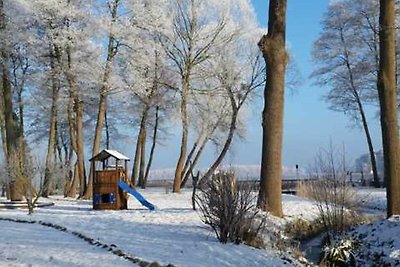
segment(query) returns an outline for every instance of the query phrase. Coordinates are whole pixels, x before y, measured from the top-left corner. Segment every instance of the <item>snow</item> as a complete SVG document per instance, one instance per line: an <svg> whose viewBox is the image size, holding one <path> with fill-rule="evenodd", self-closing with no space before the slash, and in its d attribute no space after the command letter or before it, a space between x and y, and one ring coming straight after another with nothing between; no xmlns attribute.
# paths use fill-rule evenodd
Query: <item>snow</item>
<svg viewBox="0 0 400 267"><path fill-rule="evenodd" d="M4 221L0 221L0 227L1 231L0 240L0 266L40 266L44 267L51 266L98 266L99 261L104 266L132 266L132 263L114 255L109 253L105 253L104 249L88 245L87 243L67 233L62 232L37 224L27 224Z"/></svg>
<svg viewBox="0 0 400 267"><path fill-rule="evenodd" d="M28 220L43 221L66 227L70 231L75 231L108 245L112 244L129 255L143 259L150 262L156 261L164 265L171 263L178 266L287 266L291 263L281 259L285 256L270 247L266 249L256 249L245 245L223 244L219 243L211 229L202 223L199 214L191 209L191 190L185 190L180 194L167 194L163 188L153 188L140 191L147 199L158 207L157 211L150 212L133 199L129 198L129 210L119 211L93 211L90 201L67 199L60 197L54 197L48 200L55 202L55 206L39 208L30 217L25 210L9 210L1 211L0 217ZM285 196L285 212L291 216L301 216L307 209L311 209L312 203L293 196ZM29 262L30 258L22 253L12 256L23 262ZM36 240L36 237L26 233L26 239ZM53 229L42 229L53 233L48 235L56 235ZM4 242L10 239L11 235L3 237ZM48 255L43 255L44 262L49 259ZM301 208L291 207L297 203ZM5 246L6 252L10 253L9 249ZM60 253L64 249L58 246ZM109 253L111 258L116 256ZM87 250L91 249L89 243ZM67 258L72 255L65 254ZM71 239L77 238L72 235ZM26 227L37 227L30 225ZM53 245L56 251L57 246Z"/></svg>
<svg viewBox="0 0 400 267"><path fill-rule="evenodd" d="M27 210L0 210L0 219L16 219L28 221L36 221L36 224L25 224L0 220L1 233L0 238L0 266L25 266L29 264L36 266L121 266L134 264L112 253L106 249L94 246L72 234L74 232L79 233L96 241L119 250L129 256L149 262L157 262L163 265L190 266L285 266L300 265L285 251L279 251L269 242L266 249L256 249L245 245L223 244L219 243L211 229L202 222L199 214L191 209L191 189L185 189L179 194L168 193L164 188L151 188L139 191L147 200L157 206L157 210L152 213L130 196L128 204L129 209L121 211L93 211L91 201L71 199L56 196L49 199L40 199L41 202L55 202L54 206L36 208L34 215L27 215ZM386 262L394 266L400 262L400 218L394 217L388 220L380 219L373 223L356 227L348 233L361 243L356 255L361 266L376 266ZM317 208L312 201L296 196L283 194L284 219L268 216L268 229L273 233L279 232L288 222L300 218L307 220L314 220L318 214ZM384 189L376 189L360 188L359 194L363 201L362 206L368 210L384 212L386 198ZM64 232L38 224L39 221L55 224L67 228Z"/></svg>
<svg viewBox="0 0 400 267"><path fill-rule="evenodd" d="M386 209L386 189L384 188L359 188L357 192L361 199L363 208L364 207L372 210L376 210L385 211Z"/></svg>
<svg viewBox="0 0 400 267"><path fill-rule="evenodd" d="M359 242L359 249L356 253L356 257L360 266L400 266L400 216L394 216L388 219L381 220L365 225L361 225L349 233L351 237Z"/></svg>

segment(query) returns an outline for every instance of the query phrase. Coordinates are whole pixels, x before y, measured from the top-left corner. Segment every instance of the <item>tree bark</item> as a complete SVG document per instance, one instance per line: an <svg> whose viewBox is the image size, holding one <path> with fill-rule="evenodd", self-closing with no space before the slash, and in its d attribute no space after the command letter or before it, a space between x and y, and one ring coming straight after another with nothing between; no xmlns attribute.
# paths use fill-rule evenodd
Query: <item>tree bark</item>
<svg viewBox="0 0 400 267"><path fill-rule="evenodd" d="M82 197L85 191L86 187L85 165L84 162L84 150L83 127L83 102L80 98L78 92L78 88L75 75L73 74L72 65L72 58L70 48L68 45L67 50L67 65L66 70L64 69L65 76L66 76L69 87L70 98L68 105L68 110L70 138L71 144L76 154L77 160L77 166L79 186L79 196ZM61 60L59 57L59 64L62 65ZM73 111L75 114L75 121L73 115Z"/></svg>
<svg viewBox="0 0 400 267"><path fill-rule="evenodd" d="M359 98L357 101L359 108L361 118L367 141L367 143L369 151L371 164L373 175L373 179L374 187L379 188L380 186L380 182L377 170L377 166L375 154L371 137L368 125L364 111L363 106Z"/></svg>
<svg viewBox="0 0 400 267"><path fill-rule="evenodd" d="M380 57L378 79L377 83L380 103L380 115L382 134L384 158L384 169L387 192L387 216L400 215L400 160L399 153L400 149L399 140L397 110L396 70L395 24L395 0L380 0Z"/></svg>
<svg viewBox="0 0 400 267"><path fill-rule="evenodd" d="M143 189L144 185L144 181L145 169L146 163L145 165L146 160L145 149L146 145L146 141L147 133L146 127L144 127L143 130L143 134L142 139L140 145L140 162L139 167L138 186L142 187Z"/></svg>
<svg viewBox="0 0 400 267"><path fill-rule="evenodd" d="M283 217L281 188L282 180L282 156L283 122L285 73L287 62L287 55L285 46L286 30L286 14L287 0L270 0L269 7L269 12L268 33L262 37L259 43L266 65L267 74L264 95L264 107L262 119L263 133L262 151L261 172L260 189L257 206L264 211L269 210L274 216Z"/></svg>
<svg viewBox="0 0 400 267"><path fill-rule="evenodd" d="M110 149L110 134L109 123L108 121L107 110L104 115L105 116L104 123L105 121L105 126L106 142L106 149Z"/></svg>
<svg viewBox="0 0 400 267"><path fill-rule="evenodd" d="M83 126L83 103L81 100L77 100L79 101L76 106L77 106L76 117L76 122L77 144L77 158L79 174L79 189L80 187L79 196L81 197L83 196L85 191L86 191L86 179L85 170L84 151L84 147Z"/></svg>
<svg viewBox="0 0 400 267"><path fill-rule="evenodd" d="M189 90L190 85L189 79L190 75L186 74L183 78L182 85L181 111L182 133L181 142L180 153L176 167L174 180L173 187L173 192L178 193L180 192L182 177L182 173L187 150L188 134L188 125L189 127L187 108L187 101Z"/></svg>
<svg viewBox="0 0 400 267"><path fill-rule="evenodd" d="M6 158L9 171L13 169L15 164L19 164L21 162L14 162L14 160L8 160L11 158L15 159L17 154L19 151L18 142L20 141L18 131L18 121L13 111L12 95L12 91L9 70L9 58L5 39L0 40L0 65L2 72L2 89L4 105L3 107L3 111L6 140L7 157ZM18 200L22 199L22 194L21 190L18 190L20 186L19 183L19 177L14 176L11 171L9 174L9 183L15 183L13 187L9 186L13 192L8 192L12 200ZM6 18L3 0L0 0L0 32L4 32L6 29Z"/></svg>
<svg viewBox="0 0 400 267"><path fill-rule="evenodd" d="M154 130L153 131L152 145L150 151L149 159L146 168L146 170L144 178L144 182L142 188L144 189L147 185L148 178L154 155L154 153L157 141L157 136L159 117L159 108L157 105L156 109Z"/></svg>
<svg viewBox="0 0 400 267"><path fill-rule="evenodd" d="M239 110L236 106L236 105L237 104L232 102L232 112L230 126L227 138L221 151L219 155L212 165L208 170L202 177L201 180L207 180L215 171L221 163L226 155L231 145L236 129L236 123ZM233 99L231 99L231 101L236 101Z"/></svg>
<svg viewBox="0 0 400 267"><path fill-rule="evenodd" d="M194 142L192 147L188 154L186 159L185 162L182 172L182 177L181 188L183 188L185 183L186 183L185 177L187 172L190 167L192 160L192 158L194 154L195 153L202 136L202 134L200 134L195 142Z"/></svg>
<svg viewBox="0 0 400 267"><path fill-rule="evenodd" d="M54 150L56 142L57 112L58 96L59 92L58 83L58 74L56 69L52 47L49 48L51 49L50 56L51 77L52 87L52 102L50 114L49 136L47 150L44 181L43 180L42 192L41 197L47 197L49 196L52 179L52 172L53 164L52 162Z"/></svg>
<svg viewBox="0 0 400 267"><path fill-rule="evenodd" d="M0 124L1 136L2 146L4 158L7 158L7 147L6 136L6 132L4 116L4 103L3 90L1 90L0 95Z"/></svg>
<svg viewBox="0 0 400 267"><path fill-rule="evenodd" d="M199 148L192 162L190 162L188 169L184 174L181 185L181 188L183 188L186 184L190 176L197 164L197 163L201 156L208 141L208 138L207 138L205 139L204 139Z"/></svg>
<svg viewBox="0 0 400 267"><path fill-rule="evenodd" d="M92 151L92 156L96 155L100 152L100 148L106 113L108 96L108 92L110 88L109 81L111 74L112 70L113 60L116 54L114 31L114 24L116 20L118 11L119 0L114 0L112 7L111 14L111 26L108 41L107 57L106 64L104 69L102 85L100 89L99 106L98 110L94 137ZM86 189L82 198L85 199L91 199L93 192L93 180L94 170L92 170L92 164L89 173L89 180Z"/></svg>
<svg viewBox="0 0 400 267"><path fill-rule="evenodd" d="M136 148L133 167L132 168L131 181L132 185L136 185L136 183L140 181L138 181L140 165L141 158L141 154L142 142L145 142L145 134L146 136L145 130L148 113L149 109L147 105L143 111L140 126L139 132L137 140Z"/></svg>
<svg viewBox="0 0 400 267"><path fill-rule="evenodd" d="M76 162L74 165L74 171L70 170L70 172L68 175L69 180L67 183L67 188L65 196L67 197L76 198L78 182L79 177L78 179L79 174L78 165Z"/></svg>
<svg viewBox="0 0 400 267"><path fill-rule="evenodd" d="M361 119L362 124L365 134L369 151L370 158L373 175L374 186L378 188L380 185L380 183L377 171L376 159L374 150L370 133L368 125L363 106L362 102L355 84L354 79L353 71L350 64L350 57L349 52L347 48L343 32L341 32L341 40L344 47L345 59L346 63L346 67L349 74L350 84L352 93L356 102Z"/></svg>

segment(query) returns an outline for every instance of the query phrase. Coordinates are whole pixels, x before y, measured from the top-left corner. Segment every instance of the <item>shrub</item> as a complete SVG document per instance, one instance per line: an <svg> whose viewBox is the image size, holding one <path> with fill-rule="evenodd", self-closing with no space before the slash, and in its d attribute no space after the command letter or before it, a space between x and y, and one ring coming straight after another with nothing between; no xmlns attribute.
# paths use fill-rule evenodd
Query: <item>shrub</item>
<svg viewBox="0 0 400 267"><path fill-rule="evenodd" d="M299 219L295 220L292 222L288 223L285 227L285 233L289 235L292 238L299 241L303 241L311 239L315 237L324 232L324 227L322 223L320 218L318 218L312 221L308 221L303 219Z"/></svg>
<svg viewBox="0 0 400 267"><path fill-rule="evenodd" d="M339 150L335 150L331 144L328 150L321 150L315 159L315 164L313 172L310 178L314 179L302 184L301 193L314 200L318 210L321 221L328 236L328 243L332 236L343 233L352 223L358 224L361 218L354 212L350 210L357 206L360 202L356 193L347 182L346 178L346 167L344 153Z"/></svg>
<svg viewBox="0 0 400 267"><path fill-rule="evenodd" d="M309 240L327 231L326 227L322 218L319 217L311 221L308 221L301 218L288 223L285 227L285 233L289 235L292 238L296 240L301 241ZM355 212L348 210L346 210L343 215L343 220L339 222L335 222L334 224L341 224L343 229L348 229L355 225L359 225L366 222L364 217Z"/></svg>
<svg viewBox="0 0 400 267"><path fill-rule="evenodd" d="M349 239L346 239L335 242L333 242L332 245L324 247L323 252L321 263L320 265L333 266L356 266L356 259L354 254L354 250L358 248L358 244L356 241Z"/></svg>
<svg viewBox="0 0 400 267"><path fill-rule="evenodd" d="M265 228L265 219L258 215L259 210L256 207L256 195L251 193L254 185L238 184L235 175L230 172L222 172L215 175L209 180L204 182L198 194L196 194L196 202L201 214L203 222L211 227L214 231L219 241L223 243L230 242L237 244L242 242L255 247L264 247L262 233Z"/></svg>

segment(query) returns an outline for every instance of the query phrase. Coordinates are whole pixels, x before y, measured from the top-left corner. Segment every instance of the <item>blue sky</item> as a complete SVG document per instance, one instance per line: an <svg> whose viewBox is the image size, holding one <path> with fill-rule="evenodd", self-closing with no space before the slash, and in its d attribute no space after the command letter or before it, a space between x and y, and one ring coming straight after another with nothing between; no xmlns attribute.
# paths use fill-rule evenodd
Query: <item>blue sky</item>
<svg viewBox="0 0 400 267"><path fill-rule="evenodd" d="M311 54L312 43L317 39L322 29L320 23L329 3L329 0L310 0L304 1L288 0L287 19L287 40L290 51L302 75L303 84L295 90L294 94L287 94L285 105L284 150L284 165L291 166L297 164L304 166L312 162L314 155L320 147L326 147L331 139L334 144L342 146L344 144L348 160L351 164L359 155L368 151L363 131L358 128L351 128L349 120L344 114L329 110L327 104L321 100L322 95L327 92L328 88L321 88L313 86L309 76L313 69ZM267 23L268 5L268 0L252 0L260 24L266 27ZM379 126L375 112L370 110L369 117L375 148L380 149L381 145ZM255 151L260 143L255 141L260 137L260 127L252 122L250 126L252 131L249 135L249 143L245 146ZM245 163L257 162L256 157L252 156ZM242 150L240 145L237 150Z"/></svg>
<svg viewBox="0 0 400 267"><path fill-rule="evenodd" d="M328 6L329 0L309 0L305 1L289 0L287 14L287 40L291 55L294 59L302 76L302 85L295 89L293 93L287 93L285 103L284 135L283 152L283 164L289 167L298 164L302 167L306 167L313 162L313 158L319 148L327 147L330 141L339 146L345 146L348 163L353 164L355 159L368 151L363 131L349 127L350 123L347 117L343 114L329 110L327 104L321 100L322 95L327 92L328 88L320 88L313 86L309 76L312 71L311 50L313 42L317 39L321 29L320 21ZM225 164L239 164L254 165L260 163L261 153L261 117L262 103L260 102L252 108L248 125L246 140L242 141L237 140L225 160ZM155 169L175 167L178 155L180 135L178 130L177 135L165 142L165 146L158 146L153 165ZM268 0L251 0L261 25L267 27ZM369 117L372 137L376 149L380 149L381 145L378 121L375 117L375 111L370 111ZM213 149L207 150L199 167L209 166L216 156Z"/></svg>

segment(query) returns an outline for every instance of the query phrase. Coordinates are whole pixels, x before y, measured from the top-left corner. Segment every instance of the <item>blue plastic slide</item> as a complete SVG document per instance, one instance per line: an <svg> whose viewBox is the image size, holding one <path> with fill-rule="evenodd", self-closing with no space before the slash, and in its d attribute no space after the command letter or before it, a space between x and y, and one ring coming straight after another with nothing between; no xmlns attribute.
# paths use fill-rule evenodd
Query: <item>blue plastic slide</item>
<svg viewBox="0 0 400 267"><path fill-rule="evenodd" d="M147 207L150 210L155 210L155 206L146 200L141 194L124 182L125 181L120 180L118 186L124 191L130 194L136 198L142 205Z"/></svg>

